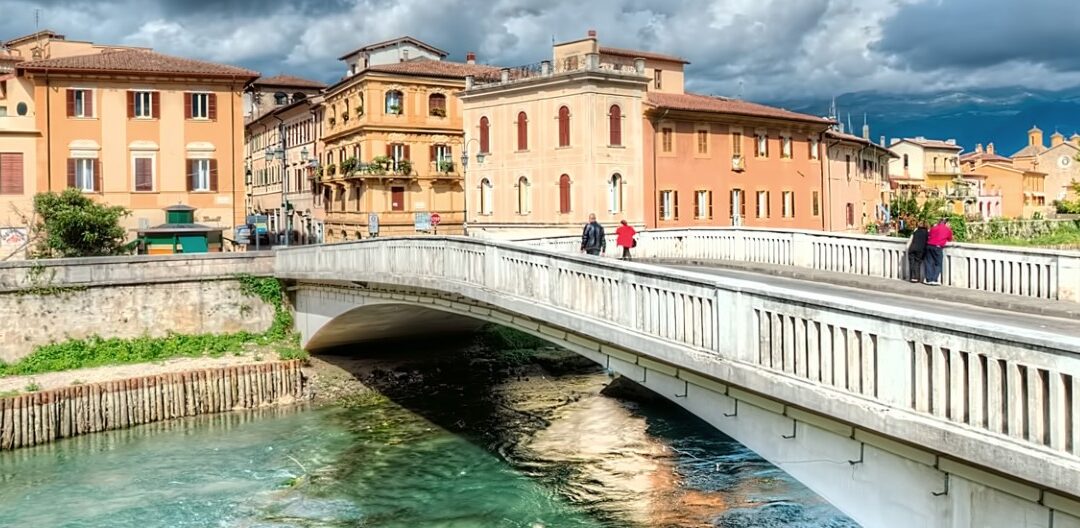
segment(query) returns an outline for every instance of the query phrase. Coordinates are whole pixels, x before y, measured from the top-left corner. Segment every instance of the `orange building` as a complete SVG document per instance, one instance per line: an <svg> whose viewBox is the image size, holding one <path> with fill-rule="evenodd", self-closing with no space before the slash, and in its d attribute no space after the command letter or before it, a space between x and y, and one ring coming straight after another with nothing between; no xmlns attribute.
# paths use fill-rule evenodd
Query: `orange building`
<svg viewBox="0 0 1080 528"><path fill-rule="evenodd" d="M982 179L982 192L989 195L1000 195L1000 214L991 216L1002 216L1008 218L1030 218L1037 213L1045 215L1051 211L1047 206L1046 193L1046 174L1015 166L1010 163L996 162L977 162L972 165L965 165L965 178Z"/></svg>
<svg viewBox="0 0 1080 528"><path fill-rule="evenodd" d="M830 231L863 231L868 224L882 221L882 207L888 205L890 196L888 172L889 161L897 156L885 147L874 143L869 138L869 128L865 125L862 137L831 130L826 132L826 154L824 198L824 208L827 212L824 229Z"/></svg>
<svg viewBox="0 0 1080 528"><path fill-rule="evenodd" d="M38 134L31 164L24 163L26 173L20 200L37 193L74 187L108 204L124 206L132 211L124 226L132 231L166 222L164 207L181 204L196 208L200 215L194 221L227 230L244 220L243 118L242 89L259 75L255 72L241 68L169 56L143 49L113 48L66 40L49 32L36 39L11 41L29 47L24 55L47 58L16 63L16 79L26 84L33 95L29 115Z"/></svg>
<svg viewBox="0 0 1080 528"><path fill-rule="evenodd" d="M647 223L652 227L715 226L743 225L757 227L820 229L824 228L825 204L822 194L822 137L833 121L740 100L691 94L651 91L647 94L644 124L645 178Z"/></svg>

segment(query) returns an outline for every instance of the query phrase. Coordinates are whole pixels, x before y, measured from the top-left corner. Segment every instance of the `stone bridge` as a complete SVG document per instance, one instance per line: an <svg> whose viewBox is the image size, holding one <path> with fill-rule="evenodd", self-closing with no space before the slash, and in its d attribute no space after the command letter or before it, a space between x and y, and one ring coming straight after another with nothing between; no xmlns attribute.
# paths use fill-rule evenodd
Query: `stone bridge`
<svg viewBox="0 0 1080 528"><path fill-rule="evenodd" d="M1080 527L1080 334L1074 320L941 302L925 298L843 288L757 275L717 276L709 270L666 267L576 255L573 238L518 243L436 237L386 239L276 250L275 276L291 282L299 329L307 348L315 350L367 340L429 332L468 331L486 320L525 331L590 358L672 400L754 450L812 488L864 526ZM904 277L903 244L874 238L742 230L647 233L638 248L646 257L748 261L802 268L829 267L831 272L888 280ZM1055 306L1072 306L1077 298L1077 260L1066 253L1019 253L962 247L950 251L948 281L957 288Z"/></svg>

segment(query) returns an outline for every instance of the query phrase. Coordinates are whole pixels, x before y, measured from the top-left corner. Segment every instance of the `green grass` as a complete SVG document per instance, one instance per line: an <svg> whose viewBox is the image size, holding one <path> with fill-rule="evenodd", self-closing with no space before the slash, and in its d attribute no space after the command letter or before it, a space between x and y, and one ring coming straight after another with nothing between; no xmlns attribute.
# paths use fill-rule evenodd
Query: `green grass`
<svg viewBox="0 0 1080 528"><path fill-rule="evenodd" d="M1026 247L1075 247L1080 246L1080 226L1066 224L1052 232L1030 238L1010 237L995 237L974 241L977 243Z"/></svg>

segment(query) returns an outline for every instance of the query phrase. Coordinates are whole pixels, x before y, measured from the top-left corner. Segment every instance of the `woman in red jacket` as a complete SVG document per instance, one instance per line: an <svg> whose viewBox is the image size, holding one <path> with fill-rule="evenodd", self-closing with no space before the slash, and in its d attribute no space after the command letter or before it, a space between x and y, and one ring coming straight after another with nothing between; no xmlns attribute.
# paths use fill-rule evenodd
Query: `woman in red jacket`
<svg viewBox="0 0 1080 528"><path fill-rule="evenodd" d="M635 246L635 241L634 239L636 232L633 227L628 225L626 221L622 219L620 227L616 229L617 240L616 241L616 245L623 248L621 259L624 260L630 260L631 256L630 250Z"/></svg>

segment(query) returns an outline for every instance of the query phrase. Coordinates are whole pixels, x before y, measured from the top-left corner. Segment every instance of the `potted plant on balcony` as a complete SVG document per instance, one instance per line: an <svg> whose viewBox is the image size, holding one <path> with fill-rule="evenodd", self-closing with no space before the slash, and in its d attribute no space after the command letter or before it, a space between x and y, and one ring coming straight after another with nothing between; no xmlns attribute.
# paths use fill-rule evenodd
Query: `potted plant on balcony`
<svg viewBox="0 0 1080 528"><path fill-rule="evenodd" d="M446 117L446 112L445 108L435 107L430 110L430 114L431 116L440 117Z"/></svg>
<svg viewBox="0 0 1080 528"><path fill-rule="evenodd" d="M326 166L326 175L331 177L335 175L336 171L336 167L334 164L330 164Z"/></svg>
<svg viewBox="0 0 1080 528"><path fill-rule="evenodd" d="M397 164L397 173L404 175L410 175L412 172L412 163L408 160L399 160Z"/></svg>
<svg viewBox="0 0 1080 528"><path fill-rule="evenodd" d="M438 172L449 173L454 171L454 161L443 159L445 160L440 160L437 164L437 168Z"/></svg>
<svg viewBox="0 0 1080 528"><path fill-rule="evenodd" d="M400 105L395 105L393 104L388 106L388 113L392 115L398 115L402 114Z"/></svg>
<svg viewBox="0 0 1080 528"><path fill-rule="evenodd" d="M387 156L378 156L374 157L370 166L373 169L379 171L376 173L383 173L388 172L393 164L393 160Z"/></svg>
<svg viewBox="0 0 1080 528"><path fill-rule="evenodd" d="M342 175L347 177L352 175L356 169L359 163L356 157L352 157L345 160L341 163L341 171Z"/></svg>

